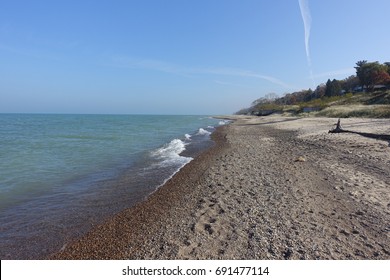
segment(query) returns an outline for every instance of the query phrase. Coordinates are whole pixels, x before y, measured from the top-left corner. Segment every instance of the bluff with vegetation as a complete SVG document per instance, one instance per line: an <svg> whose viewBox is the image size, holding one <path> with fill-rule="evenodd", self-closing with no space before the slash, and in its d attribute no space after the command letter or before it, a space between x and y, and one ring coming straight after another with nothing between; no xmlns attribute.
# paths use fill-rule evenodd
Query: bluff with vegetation
<svg viewBox="0 0 390 280"><path fill-rule="evenodd" d="M275 93L270 93L254 101L249 108L242 109L236 114L268 115L274 113L284 113L297 114L308 113L321 116L342 117L356 116L375 117L390 117L390 62L382 63L363 60L356 63L356 74L342 80L330 79L325 83L318 85L315 90L309 89L286 94L280 98Z"/></svg>

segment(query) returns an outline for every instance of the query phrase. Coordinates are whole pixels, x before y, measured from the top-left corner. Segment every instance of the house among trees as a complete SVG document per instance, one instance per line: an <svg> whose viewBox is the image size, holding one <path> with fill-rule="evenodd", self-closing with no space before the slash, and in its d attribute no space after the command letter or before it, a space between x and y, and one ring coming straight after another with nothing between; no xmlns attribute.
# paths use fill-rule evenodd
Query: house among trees
<svg viewBox="0 0 390 280"><path fill-rule="evenodd" d="M282 111L284 105L300 105L300 112L309 112L318 111L324 108L324 100L331 98L347 94L351 94L359 92L384 91L390 88L390 62L386 62L382 64L378 62L369 62L363 60L357 62L355 67L356 71L356 75L350 76L342 80L330 79L324 84L318 85L314 91L311 89L288 93L279 98L275 93L270 93L254 101L251 106L236 113L240 114L248 114L264 116Z"/></svg>
<svg viewBox="0 0 390 280"><path fill-rule="evenodd" d="M356 70L356 74L359 79L360 83L362 89L366 89L369 91L374 91L376 86L382 89L382 86L390 83L390 65L388 62L384 64L380 64L378 61L374 62L368 62L365 60L362 61L358 61L355 68Z"/></svg>

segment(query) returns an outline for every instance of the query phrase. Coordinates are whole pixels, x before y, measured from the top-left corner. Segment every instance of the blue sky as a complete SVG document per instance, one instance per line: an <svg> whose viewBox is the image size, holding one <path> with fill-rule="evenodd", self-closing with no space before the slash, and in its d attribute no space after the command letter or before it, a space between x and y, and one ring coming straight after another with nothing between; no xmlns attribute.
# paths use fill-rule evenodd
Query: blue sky
<svg viewBox="0 0 390 280"><path fill-rule="evenodd" d="M270 92L280 94L309 88L324 82L329 78L341 79L355 73L353 67L358 60L390 62L390 33L388 26L390 1L386 0L234 0L174 0L42 1L1 0L0 5L0 112L49 113L171 114L228 114L248 106L254 100Z"/></svg>

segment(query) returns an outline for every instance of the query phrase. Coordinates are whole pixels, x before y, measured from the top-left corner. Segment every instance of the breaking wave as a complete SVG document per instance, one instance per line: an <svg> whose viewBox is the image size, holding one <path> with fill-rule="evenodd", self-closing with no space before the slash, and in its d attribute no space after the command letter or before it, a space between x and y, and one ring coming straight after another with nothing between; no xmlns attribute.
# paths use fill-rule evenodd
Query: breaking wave
<svg viewBox="0 0 390 280"><path fill-rule="evenodd" d="M209 135L212 133L202 128L201 128L199 129L197 134L200 135Z"/></svg>
<svg viewBox="0 0 390 280"><path fill-rule="evenodd" d="M186 164L192 160L192 158L190 157L186 157L179 155L186 149L185 147L186 145L182 140L178 139L174 139L169 143L158 149L152 152L153 156L162 161L158 164L163 166L170 165L180 165L182 166Z"/></svg>

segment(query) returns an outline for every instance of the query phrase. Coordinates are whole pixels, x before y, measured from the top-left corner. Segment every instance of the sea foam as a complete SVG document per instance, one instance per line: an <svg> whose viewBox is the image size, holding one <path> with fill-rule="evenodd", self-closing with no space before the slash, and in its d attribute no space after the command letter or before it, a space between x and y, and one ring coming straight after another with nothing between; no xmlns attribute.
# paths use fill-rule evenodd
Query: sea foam
<svg viewBox="0 0 390 280"><path fill-rule="evenodd" d="M174 139L169 143L158 149L153 152L152 153L153 156L157 157L161 161L159 165L173 165L175 164L184 165L193 159L191 157L187 157L181 156L179 155L186 149L185 147L186 145L182 140L178 139Z"/></svg>
<svg viewBox="0 0 390 280"><path fill-rule="evenodd" d="M199 129L197 134L200 135L209 135L212 133L202 128L201 128Z"/></svg>
<svg viewBox="0 0 390 280"><path fill-rule="evenodd" d="M120 115L0 114L0 222L1 228L0 249L0 259L8 258L17 259L44 259L52 249L61 250L57 246L86 232L89 228L84 221L100 222L103 217L107 217L142 200L162 184L197 155L197 149L204 150L210 140L204 135L197 135L200 126L210 131L209 126L216 126L220 120L195 116ZM55 234L55 227L40 227L43 220L48 224L60 224L69 229L61 235ZM185 138L186 132L191 136L190 140ZM108 201L117 201L114 205ZM124 180L128 175L131 180ZM13 248L24 248L17 251Z"/></svg>

